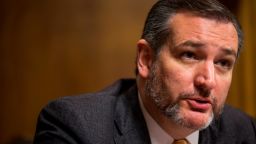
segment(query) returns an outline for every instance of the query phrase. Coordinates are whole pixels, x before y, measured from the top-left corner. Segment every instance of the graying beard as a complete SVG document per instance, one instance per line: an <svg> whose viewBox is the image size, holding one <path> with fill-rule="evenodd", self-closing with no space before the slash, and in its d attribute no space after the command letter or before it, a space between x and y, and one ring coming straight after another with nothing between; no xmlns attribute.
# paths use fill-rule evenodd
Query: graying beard
<svg viewBox="0 0 256 144"><path fill-rule="evenodd" d="M175 106L170 106L165 109L164 113L168 118L172 120L176 123L183 127L189 128L192 129L197 129L201 130L207 128L211 123L214 117L214 115L212 111L211 115L207 121L203 126L199 128L194 126L188 122L186 122L185 118L180 115L179 112L179 105L177 104L173 105Z"/></svg>
<svg viewBox="0 0 256 144"><path fill-rule="evenodd" d="M166 94L167 92L161 82L160 77L157 77L157 72L156 74L157 69L157 65L156 62L154 62L151 68L150 74L148 79L145 84L145 88L144 90L146 95L152 98L154 102L160 111L171 120L180 125L183 127L189 128L192 129L200 129L200 130L208 127L211 123L214 117L214 113L213 112L205 125L200 128L194 126L185 120L185 118L180 115L179 112L179 106L176 102L172 103L174 104L168 105L168 102L166 102L167 97L160 97L160 95L165 96L165 92ZM181 98L189 97L190 95L185 94L181 94Z"/></svg>

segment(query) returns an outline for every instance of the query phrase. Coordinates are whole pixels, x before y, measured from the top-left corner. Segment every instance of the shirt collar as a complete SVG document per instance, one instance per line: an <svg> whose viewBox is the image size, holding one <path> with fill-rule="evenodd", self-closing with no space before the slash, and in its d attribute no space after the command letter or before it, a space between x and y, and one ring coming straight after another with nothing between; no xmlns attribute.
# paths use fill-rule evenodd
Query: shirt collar
<svg viewBox="0 0 256 144"><path fill-rule="evenodd" d="M151 141L152 144L169 144L173 142L174 141L173 137L172 137L161 128L158 124L151 116L147 111L144 106L140 96L138 93L139 97L139 100L140 106L146 122L150 137ZM199 131L196 131L186 137L190 144L198 144L199 135Z"/></svg>

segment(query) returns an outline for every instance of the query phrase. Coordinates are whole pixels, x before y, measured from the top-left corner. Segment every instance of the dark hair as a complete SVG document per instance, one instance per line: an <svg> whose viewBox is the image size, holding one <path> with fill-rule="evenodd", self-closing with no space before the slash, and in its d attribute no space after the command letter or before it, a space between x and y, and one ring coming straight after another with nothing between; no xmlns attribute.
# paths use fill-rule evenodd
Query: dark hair
<svg viewBox="0 0 256 144"><path fill-rule="evenodd" d="M187 11L192 13L201 17L212 19L223 22L231 22L234 26L237 32L238 36L238 52L237 56L238 56L242 47L243 43L243 34L240 25L234 15L222 4L215 0L159 0L156 4L155 3L148 14L144 27L143 33L141 38L145 39L150 45L156 56L159 52L161 47L167 40L170 34L171 29L169 25L168 26L168 22L172 17L172 16L181 11Z"/></svg>

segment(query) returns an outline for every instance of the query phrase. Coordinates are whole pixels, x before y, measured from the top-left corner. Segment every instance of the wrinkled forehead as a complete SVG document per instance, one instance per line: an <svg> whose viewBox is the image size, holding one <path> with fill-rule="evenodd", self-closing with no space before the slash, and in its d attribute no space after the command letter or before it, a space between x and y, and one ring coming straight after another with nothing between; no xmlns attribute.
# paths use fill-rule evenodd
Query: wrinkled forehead
<svg viewBox="0 0 256 144"><path fill-rule="evenodd" d="M168 40L172 42L173 44L177 45L186 41L192 41L196 43L206 44L210 44L211 46L233 48L231 49L237 53L238 53L238 37L237 32L234 26L231 22L220 21L203 17L189 13L176 13L178 14L174 15L168 23L168 27L170 28L170 35Z"/></svg>

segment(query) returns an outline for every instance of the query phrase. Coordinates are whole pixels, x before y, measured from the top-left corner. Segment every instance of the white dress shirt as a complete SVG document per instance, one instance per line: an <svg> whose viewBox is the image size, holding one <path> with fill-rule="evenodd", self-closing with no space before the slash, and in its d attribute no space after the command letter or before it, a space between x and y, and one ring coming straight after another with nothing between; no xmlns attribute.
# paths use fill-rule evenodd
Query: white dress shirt
<svg viewBox="0 0 256 144"><path fill-rule="evenodd" d="M139 100L141 109L145 119L149 133L151 141L152 144L171 144L174 140L169 134L165 132L151 116L147 111L145 108L141 99L139 95ZM185 138L189 141L190 144L198 144L199 135L199 131L196 131L194 132Z"/></svg>

